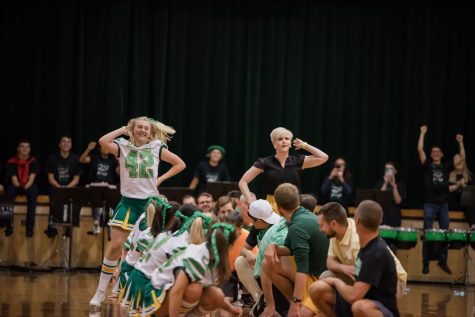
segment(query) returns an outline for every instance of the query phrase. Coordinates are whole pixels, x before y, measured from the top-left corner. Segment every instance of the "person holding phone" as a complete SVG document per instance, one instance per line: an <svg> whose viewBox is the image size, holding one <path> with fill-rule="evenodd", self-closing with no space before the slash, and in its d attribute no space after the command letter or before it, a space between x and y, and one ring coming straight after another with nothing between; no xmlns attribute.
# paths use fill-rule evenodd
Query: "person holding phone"
<svg viewBox="0 0 475 317"><path fill-rule="evenodd" d="M407 196L406 186L402 181L397 180L396 176L398 171L394 162L389 161L385 165L384 174L382 179L375 184L374 189L378 189L384 191L391 192L393 197L392 203L385 211L384 209L382 224L385 225L395 227L401 227L401 213L400 208Z"/></svg>
<svg viewBox="0 0 475 317"><path fill-rule="evenodd" d="M346 160L340 157L334 161L334 166L331 171L328 177L324 179L323 183L321 187L321 192L325 202L337 202L343 206L348 214L348 204L349 204L352 191L352 179L350 170L348 169Z"/></svg>
<svg viewBox="0 0 475 317"><path fill-rule="evenodd" d="M264 189L267 196L266 198L272 206L274 211L278 211L273 195L276 188L281 184L286 183L290 183L296 186L300 189L300 174L303 169L311 168L324 164L328 159L328 155L317 148L298 138L293 139L293 135L291 131L282 127L273 129L270 135L271 141L275 150L275 154L263 158L259 158L245 173L239 182L239 188L249 204L255 200L251 193L248 186L258 175L263 174L264 178ZM289 152L292 145L298 150L304 150L310 153L310 155L290 155Z"/></svg>

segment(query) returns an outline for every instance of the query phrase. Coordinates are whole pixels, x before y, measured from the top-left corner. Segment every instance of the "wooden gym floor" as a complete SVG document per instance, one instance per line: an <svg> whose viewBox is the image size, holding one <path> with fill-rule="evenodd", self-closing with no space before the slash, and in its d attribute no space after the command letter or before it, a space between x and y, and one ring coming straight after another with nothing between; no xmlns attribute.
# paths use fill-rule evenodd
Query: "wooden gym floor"
<svg viewBox="0 0 475 317"><path fill-rule="evenodd" d="M34 273L0 272L0 317L15 317L44 316L52 317L61 316L65 317L88 316L102 317L119 316L119 308L111 300L107 300L100 311L90 311L88 303L96 288L99 273L93 272L79 272L68 274L63 272L55 273ZM454 286L438 284L408 284L408 294L400 300L399 306L402 317L414 317L451 316L456 317L475 316L475 287Z"/></svg>

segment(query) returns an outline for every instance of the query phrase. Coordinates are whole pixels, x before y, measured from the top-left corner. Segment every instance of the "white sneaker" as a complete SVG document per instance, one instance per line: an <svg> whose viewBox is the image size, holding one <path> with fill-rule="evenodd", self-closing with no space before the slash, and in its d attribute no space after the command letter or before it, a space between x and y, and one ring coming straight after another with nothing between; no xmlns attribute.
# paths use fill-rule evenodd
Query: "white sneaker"
<svg viewBox="0 0 475 317"><path fill-rule="evenodd" d="M89 304L90 306L101 307L101 305L105 298L105 294L104 292L100 290L96 290L96 292L94 296L91 300Z"/></svg>
<svg viewBox="0 0 475 317"><path fill-rule="evenodd" d="M92 233L97 235L101 233L101 229L100 226L96 225L93 227Z"/></svg>

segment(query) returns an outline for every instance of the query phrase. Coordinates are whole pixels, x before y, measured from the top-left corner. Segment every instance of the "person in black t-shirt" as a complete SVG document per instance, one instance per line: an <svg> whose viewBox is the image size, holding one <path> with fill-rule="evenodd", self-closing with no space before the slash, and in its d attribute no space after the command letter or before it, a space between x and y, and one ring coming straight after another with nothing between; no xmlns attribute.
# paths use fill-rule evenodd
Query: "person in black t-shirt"
<svg viewBox="0 0 475 317"><path fill-rule="evenodd" d="M9 159L6 165L6 183L7 185L6 194L9 200L13 203L16 196L20 194L26 195L27 199L26 235L26 237L32 237L35 221L36 201L39 191L38 187L35 183L36 177L40 171L40 166L35 157L31 156L31 146L29 141L25 140L20 140L17 149L17 155ZM7 227L7 235L12 232Z"/></svg>
<svg viewBox="0 0 475 317"><path fill-rule="evenodd" d="M399 312L397 306L396 294L397 288L397 273L394 259L389 251L385 242L379 236L378 230L382 220L383 212L379 204L370 200L360 202L355 214L355 224L361 247L355 262L355 281L354 285L349 285L339 278L329 277L311 284L309 291L310 295L319 308L327 317L336 316L353 316L357 317L368 316L399 317ZM336 289L335 307L315 297L319 283L327 283Z"/></svg>
<svg viewBox="0 0 475 317"><path fill-rule="evenodd" d="M467 220L472 230L475 229L475 208L471 207L462 207L461 204L462 189L468 185L472 185L473 174L468 168L466 164L466 159L462 160L459 154L453 156L454 170L450 172L449 177L449 189L450 193L449 198L449 210L461 210L464 212L466 220Z"/></svg>
<svg viewBox="0 0 475 317"><path fill-rule="evenodd" d="M290 183L296 186L300 191L300 174L303 169L315 167L325 163L328 159L328 155L315 147L297 138L292 141L293 136L292 132L282 127L278 127L273 130L270 135L271 141L275 150L275 154L257 160L250 169L247 170L239 182L240 190L250 204L254 200L251 196L248 184L252 182L259 174L263 174L264 180L264 188L267 199L271 204L274 211L278 210L277 206L273 197L275 189L281 184L286 183ZM290 155L289 152L292 145L298 150L302 149L307 151L312 155Z"/></svg>
<svg viewBox="0 0 475 317"><path fill-rule="evenodd" d="M63 206L60 206L54 203L54 196L56 188L72 188L77 186L80 179L81 169L79 163L78 156L71 152L72 144L72 138L66 135L61 138L59 144L59 152L51 155L48 159L46 169L48 176L48 181L50 185L50 189L51 213L58 215L63 211ZM79 214L80 206L73 206L73 223L78 226L79 223Z"/></svg>
<svg viewBox="0 0 475 317"><path fill-rule="evenodd" d="M347 210L350 199L350 195L352 192L352 180L351 173L347 165L346 160L340 157L335 160L333 169L331 171L328 177L324 179L321 188L322 195L325 202L337 202L343 206Z"/></svg>
<svg viewBox="0 0 475 317"><path fill-rule="evenodd" d="M203 192L206 191L208 182L226 181L230 181L230 176L226 164L222 160L225 154L225 149L218 145L211 145L207 151L208 160L200 162L196 168L194 174L192 181L190 183L189 188L196 190L196 194L198 195Z"/></svg>
<svg viewBox="0 0 475 317"><path fill-rule="evenodd" d="M382 224L385 225L395 227L401 227L401 216L400 207L403 202L407 196L406 185L402 182L396 179L398 171L394 162L387 162L385 165L384 174L382 180L380 180L375 184L374 189L378 189L384 191L391 192L393 197L392 203L385 211L384 209Z"/></svg>
<svg viewBox="0 0 475 317"><path fill-rule="evenodd" d="M88 183L106 183L112 185L116 183L115 178L119 173L118 162L114 155L105 152L98 146L96 142L92 141L88 145L87 149L83 152L79 158L79 162L83 164L90 164ZM97 147L98 149L94 151Z"/></svg>
<svg viewBox="0 0 475 317"><path fill-rule="evenodd" d="M115 176L119 174L119 167L118 162L114 155L104 152L100 146L96 153L92 152L98 147L96 142L92 141L81 155L78 161L83 164L90 164L88 183L102 183L110 185L115 184ZM100 226L100 218L105 212L102 207L92 209L92 215L94 224L92 232L99 235L101 231Z"/></svg>
<svg viewBox="0 0 475 317"><path fill-rule="evenodd" d="M452 160L445 162L442 161L443 155L441 148L437 146L432 146L430 160L428 160L424 151L424 141L427 130L427 126L423 125L420 129L420 134L417 148L420 161L425 171L425 177L426 197L424 205L424 230L433 229L433 220L437 215L440 229L448 229L449 225L448 208L447 199L449 195L449 174L454 168ZM448 250L446 246L438 248L438 264L441 269L451 275L451 271L447 265L447 260ZM423 243L423 274L429 274L429 252L427 242ZM460 154L461 159L465 160L465 152L463 142L463 136L457 133L456 139L459 144Z"/></svg>

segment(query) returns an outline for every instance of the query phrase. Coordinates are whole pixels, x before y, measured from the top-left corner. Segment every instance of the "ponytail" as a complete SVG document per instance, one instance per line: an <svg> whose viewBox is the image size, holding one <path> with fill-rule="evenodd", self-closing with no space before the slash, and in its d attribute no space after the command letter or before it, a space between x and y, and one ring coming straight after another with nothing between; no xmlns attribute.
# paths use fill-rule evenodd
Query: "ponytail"
<svg viewBox="0 0 475 317"><path fill-rule="evenodd" d="M155 217L156 211L156 207L161 208L161 206L154 206L156 205L152 202L150 203L149 203L146 211L147 227L148 228L152 227L152 224Z"/></svg>
<svg viewBox="0 0 475 317"><path fill-rule="evenodd" d="M151 228L151 232L154 237L158 235L159 233L167 230L170 226L170 222L174 220L174 215L179 206L178 204L169 204L159 197L153 196L148 198L149 204L147 210L147 225Z"/></svg>
<svg viewBox="0 0 475 317"><path fill-rule="evenodd" d="M231 271L228 258L229 248L234 242L236 238L235 228L232 225L223 223L217 223L212 226L212 233L208 239L208 246L213 257L213 259L211 263L211 267L215 267L218 273L217 282L220 285L229 280L231 275Z"/></svg>
<svg viewBox="0 0 475 317"><path fill-rule="evenodd" d="M205 236L203 230L203 219L201 218L196 218L193 222L189 230L190 235L189 239L189 243L192 244L200 244L206 241Z"/></svg>

